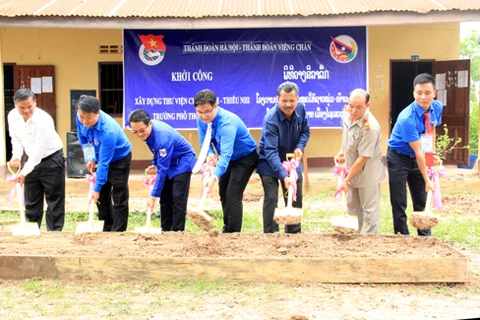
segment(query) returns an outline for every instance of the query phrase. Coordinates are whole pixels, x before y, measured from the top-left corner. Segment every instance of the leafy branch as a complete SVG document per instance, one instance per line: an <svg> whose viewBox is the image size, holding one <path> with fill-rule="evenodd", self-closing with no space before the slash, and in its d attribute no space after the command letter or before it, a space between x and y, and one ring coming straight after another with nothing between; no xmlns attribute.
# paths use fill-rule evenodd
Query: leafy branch
<svg viewBox="0 0 480 320"><path fill-rule="evenodd" d="M453 138L448 135L448 129L447 124L443 124L444 134L441 135L437 135L436 142L435 147L436 145L436 150L435 150L437 155L440 159L445 160L448 153L452 151L458 144L462 142L462 140L459 136L457 139ZM469 148L469 146L464 146L464 148Z"/></svg>

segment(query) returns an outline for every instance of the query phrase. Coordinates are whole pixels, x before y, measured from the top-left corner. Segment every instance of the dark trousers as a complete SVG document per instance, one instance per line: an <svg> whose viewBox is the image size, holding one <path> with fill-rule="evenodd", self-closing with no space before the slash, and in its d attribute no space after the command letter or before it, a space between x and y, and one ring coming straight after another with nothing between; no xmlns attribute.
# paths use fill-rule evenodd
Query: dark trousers
<svg viewBox="0 0 480 320"><path fill-rule="evenodd" d="M258 155L256 151L255 151L250 154L237 160L230 162L226 171L219 179L219 191L224 217L223 216L224 223L223 232L228 233L241 231L243 214L243 193L253 172L257 165Z"/></svg>
<svg viewBox="0 0 480 320"><path fill-rule="evenodd" d="M161 223L162 231L184 231L188 198L190 185L190 180L192 172L185 173L179 174L170 179L166 176L160 199L161 215Z"/></svg>
<svg viewBox="0 0 480 320"><path fill-rule="evenodd" d="M63 151L60 150L43 159L34 169L34 170L25 177L24 187L26 215L27 221L33 222L37 222L39 227L42 225L44 198L47 204L47 208L45 220L48 231L62 231L64 225L65 209L65 161Z"/></svg>
<svg viewBox="0 0 480 320"><path fill-rule="evenodd" d="M273 233L279 231L279 226L273 219L278 202L278 186L279 180L281 185L283 194L283 198L286 206L288 201L288 192L283 181L268 175L260 175L264 191L263 216L264 233ZM296 208L302 208L303 202L303 197L302 186L303 178L300 173L297 182L297 196L296 201L292 202L292 206ZM294 225L285 225L285 233L301 233L301 223Z"/></svg>
<svg viewBox="0 0 480 320"><path fill-rule="evenodd" d="M407 200L406 185L408 185L413 204L413 211L421 211L425 210L426 200L425 182L418 167L416 159L407 155L401 154L391 149L387 150L387 162L389 178L390 196L390 200L392 208L394 231L395 234L409 235L407 223L407 216L405 212L407 205ZM431 236L431 230L417 230L418 236Z"/></svg>
<svg viewBox="0 0 480 320"><path fill-rule="evenodd" d="M111 163L110 162L108 173L107 181L103 186L100 192L99 200L99 204L97 204L99 219L104 221L104 226L103 231L126 231L128 225L129 207L128 203L129 199L129 188L128 183L130 171L131 157L131 152L124 158Z"/></svg>

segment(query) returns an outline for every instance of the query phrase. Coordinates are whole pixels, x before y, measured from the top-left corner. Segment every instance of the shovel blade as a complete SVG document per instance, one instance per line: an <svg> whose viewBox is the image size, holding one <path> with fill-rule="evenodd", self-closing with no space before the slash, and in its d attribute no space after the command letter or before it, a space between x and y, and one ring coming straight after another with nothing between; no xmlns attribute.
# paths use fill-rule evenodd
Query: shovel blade
<svg viewBox="0 0 480 320"><path fill-rule="evenodd" d="M22 223L10 227L12 232L13 236L36 236L40 235L40 230L37 223L33 222L24 222L26 223Z"/></svg>
<svg viewBox="0 0 480 320"><path fill-rule="evenodd" d="M300 223L302 219L303 215L303 209L299 208L287 207L288 208L280 209L276 209L273 218L276 223L280 225L295 225Z"/></svg>
<svg viewBox="0 0 480 320"><path fill-rule="evenodd" d="M76 234L87 233L99 232L103 232L104 222L105 221L98 221L88 220L90 221L79 223L77 226L75 232Z"/></svg>
<svg viewBox="0 0 480 320"><path fill-rule="evenodd" d="M332 225L335 231L342 233L356 233L358 229L358 221L357 217L350 216L346 215L339 215L341 216L332 217L331 220Z"/></svg>
<svg viewBox="0 0 480 320"><path fill-rule="evenodd" d="M199 210L195 207L191 205L188 205L187 210L187 215L194 223L196 225L200 228L205 231L209 231L214 228L214 226L212 218L204 212Z"/></svg>

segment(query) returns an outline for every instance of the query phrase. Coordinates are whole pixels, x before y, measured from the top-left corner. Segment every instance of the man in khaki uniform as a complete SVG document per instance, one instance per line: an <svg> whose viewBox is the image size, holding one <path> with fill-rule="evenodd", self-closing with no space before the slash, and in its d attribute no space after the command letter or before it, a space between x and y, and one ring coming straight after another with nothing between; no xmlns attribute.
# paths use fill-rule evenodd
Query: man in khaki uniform
<svg viewBox="0 0 480 320"><path fill-rule="evenodd" d="M341 149L335 157L335 161L339 163L346 162L348 174L338 189L347 193L347 205L349 214L357 216L359 227L357 232L361 234L362 230L366 233L378 233L380 214L380 184L385 176L385 166L382 161L381 146L381 130L379 124L369 109L369 95L364 89L355 89L348 96L349 105L345 107L341 122L343 132Z"/></svg>

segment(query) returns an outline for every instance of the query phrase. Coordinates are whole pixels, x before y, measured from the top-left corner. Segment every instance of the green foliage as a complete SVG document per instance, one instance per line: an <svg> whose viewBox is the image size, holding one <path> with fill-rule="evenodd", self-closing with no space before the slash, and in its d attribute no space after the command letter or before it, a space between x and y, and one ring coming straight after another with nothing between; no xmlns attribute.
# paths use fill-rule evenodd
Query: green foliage
<svg viewBox="0 0 480 320"><path fill-rule="evenodd" d="M470 142L469 140L470 152L472 154L478 154L478 147L479 149L478 140L478 133L479 129L478 125L479 107L478 103L471 103L470 108L470 125L469 129L470 135L469 133Z"/></svg>
<svg viewBox="0 0 480 320"><path fill-rule="evenodd" d="M473 30L468 37L465 38L460 44L460 57L463 59L470 59L471 61L470 73L471 83L471 102L478 102L475 92L477 86L480 81L480 46L477 42L480 37L480 34L478 30Z"/></svg>
<svg viewBox="0 0 480 320"><path fill-rule="evenodd" d="M470 151L473 155L478 153L478 115L479 101L477 96L477 92L480 85L480 46L477 42L480 37L480 34L478 30L473 30L468 37L465 38L460 44L460 57L463 59L470 59L471 63L470 70L470 132Z"/></svg>
<svg viewBox="0 0 480 320"><path fill-rule="evenodd" d="M451 138L448 134L448 129L447 124L443 124L444 134L440 135L437 134L436 141L436 148L435 150L437 154L437 156L444 160L449 152L451 152L458 144L462 142L461 138L454 139L456 138Z"/></svg>

